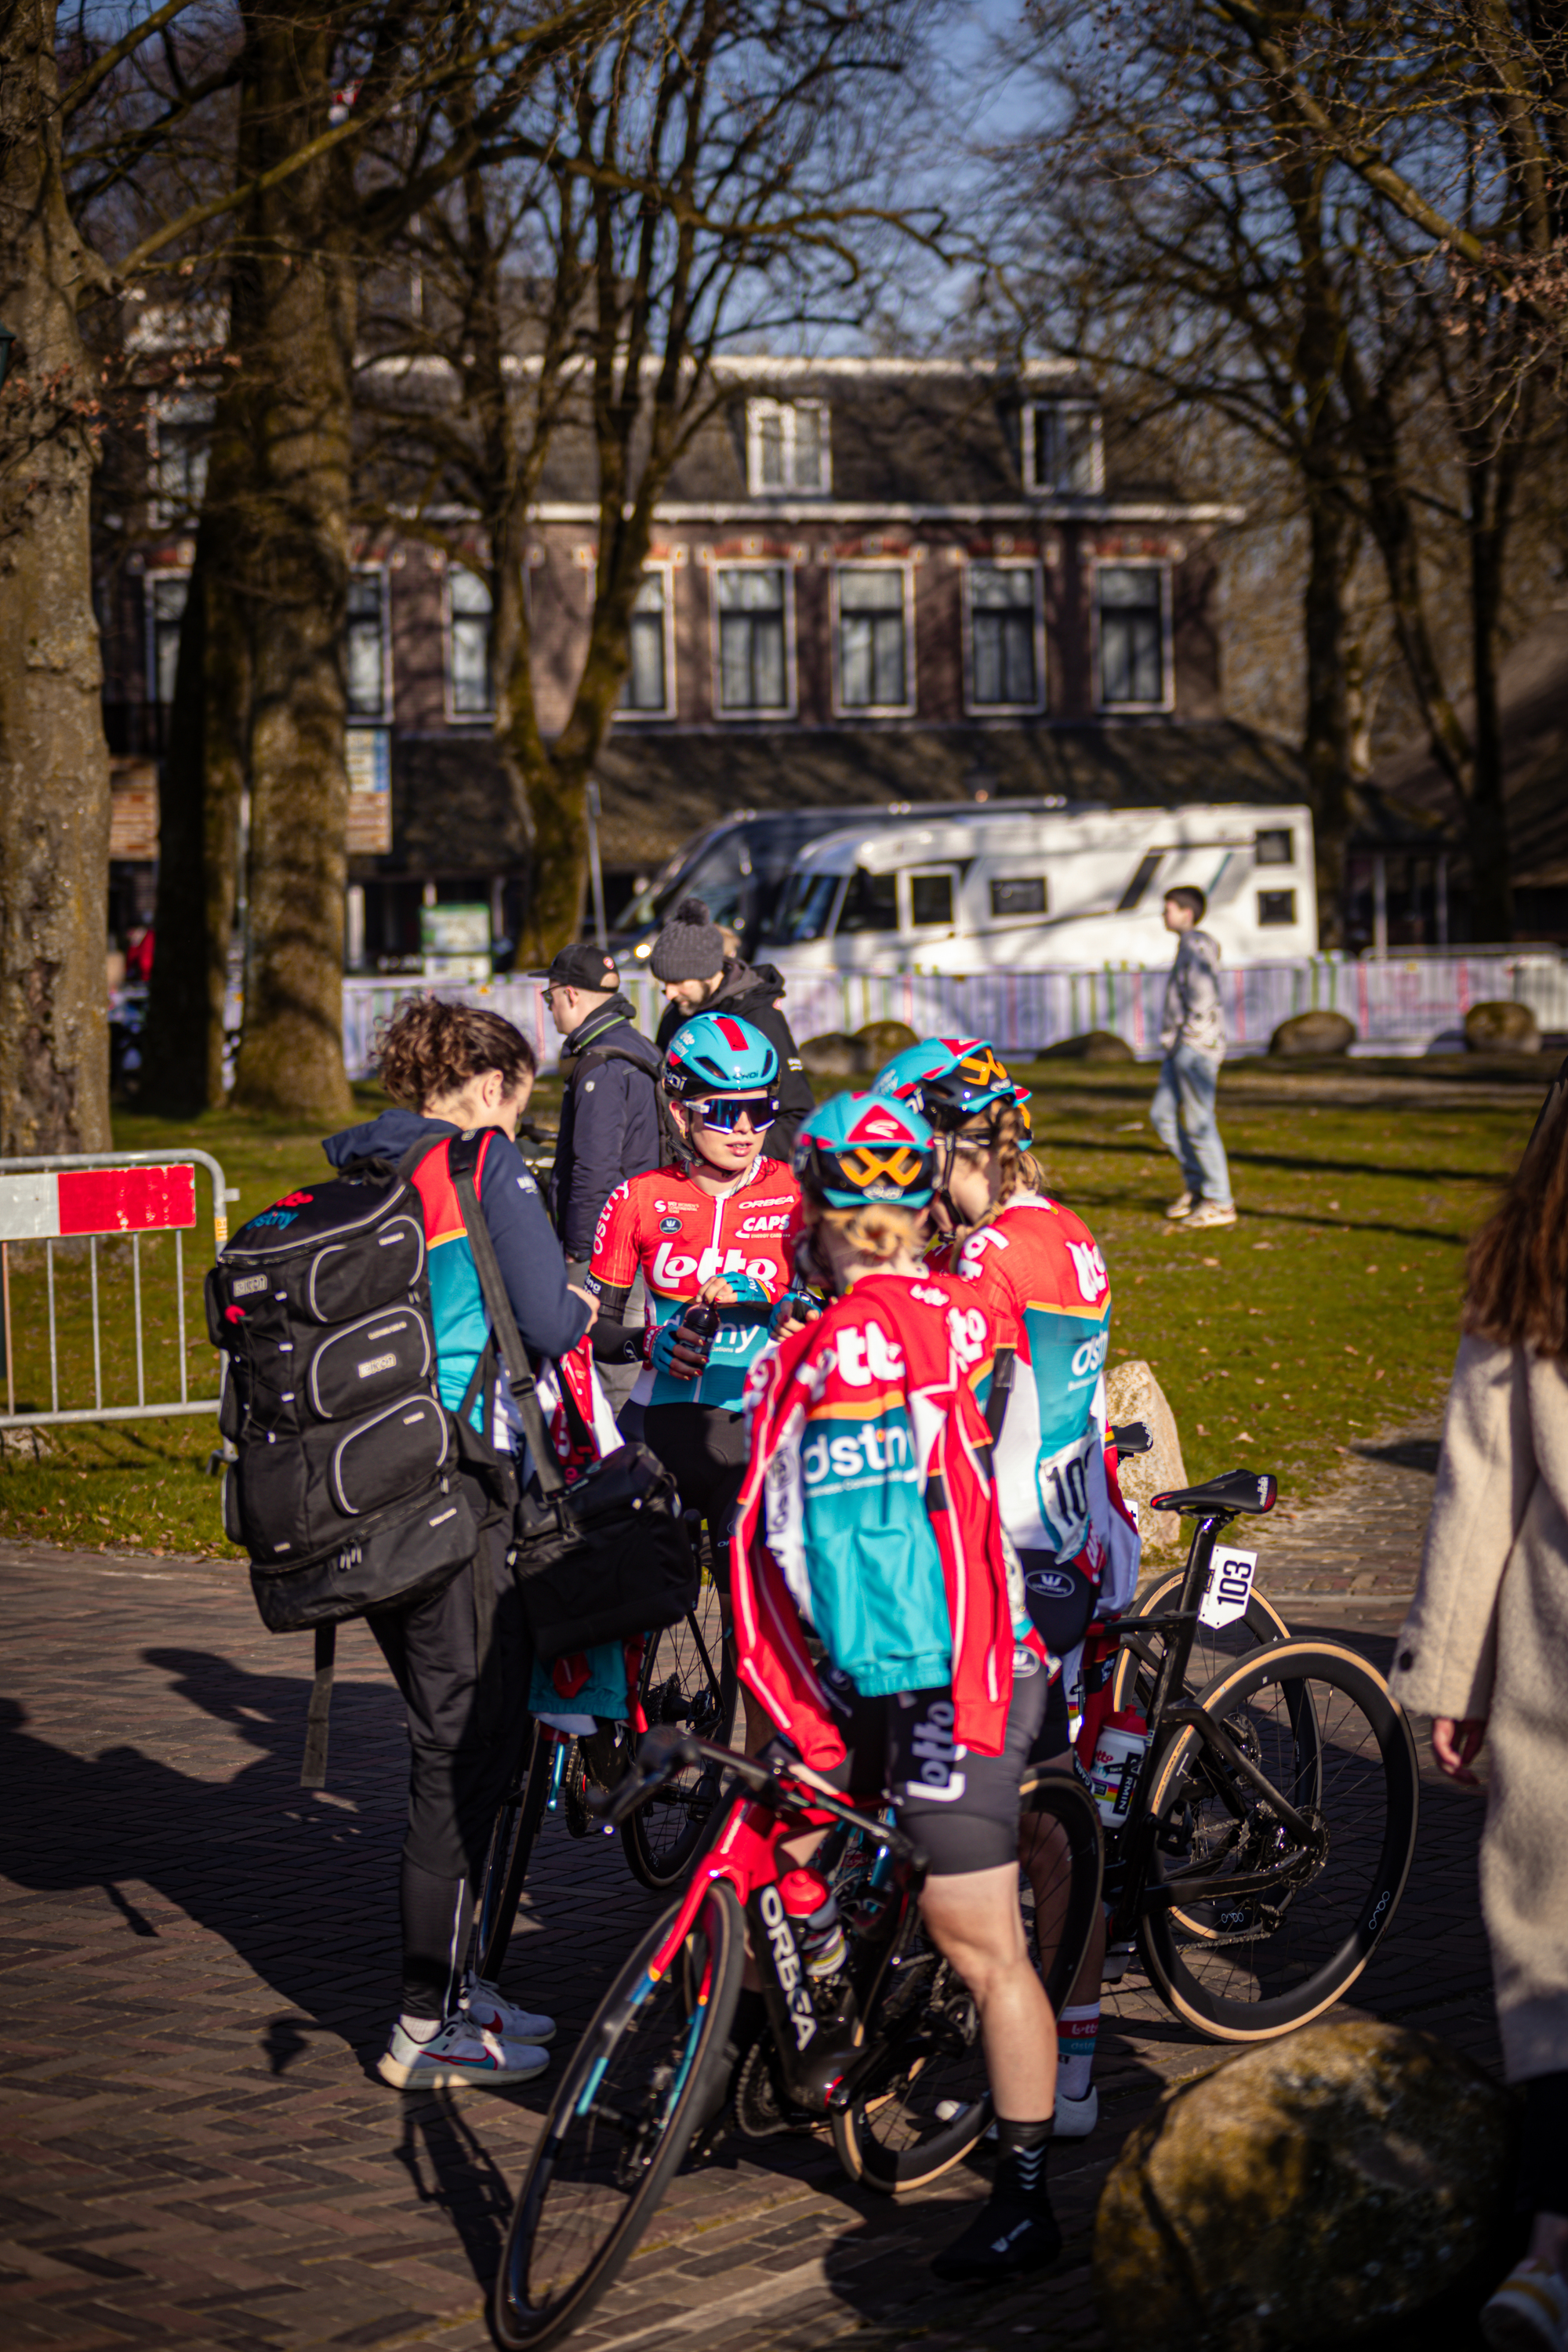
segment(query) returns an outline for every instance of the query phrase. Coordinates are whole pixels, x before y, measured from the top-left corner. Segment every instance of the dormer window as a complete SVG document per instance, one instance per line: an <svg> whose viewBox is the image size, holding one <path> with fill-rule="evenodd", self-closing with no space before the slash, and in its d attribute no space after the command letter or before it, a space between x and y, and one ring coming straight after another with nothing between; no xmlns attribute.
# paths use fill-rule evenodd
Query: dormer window
<svg viewBox="0 0 1568 2352"><path fill-rule="evenodd" d="M1031 404L1023 412L1023 462L1026 485L1035 492L1095 496L1103 489L1103 448L1100 410L1088 403L1054 400Z"/></svg>
<svg viewBox="0 0 1568 2352"><path fill-rule="evenodd" d="M755 398L747 403L748 482L751 495L826 494L831 486L828 409L826 403L811 400L787 402Z"/></svg>

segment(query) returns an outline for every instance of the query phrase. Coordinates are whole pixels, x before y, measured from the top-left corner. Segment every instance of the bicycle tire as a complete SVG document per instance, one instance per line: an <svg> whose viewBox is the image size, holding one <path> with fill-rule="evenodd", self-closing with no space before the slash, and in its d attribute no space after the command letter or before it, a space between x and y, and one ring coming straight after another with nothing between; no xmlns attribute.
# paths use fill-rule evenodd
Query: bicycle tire
<svg viewBox="0 0 1568 2352"><path fill-rule="evenodd" d="M473 1973L489 1982L497 1982L506 1957L535 1840L542 1820L548 1790L551 1737L542 1727L535 1725L525 1775L507 1797L499 1811L476 1903L471 1948Z"/></svg>
<svg viewBox="0 0 1568 2352"><path fill-rule="evenodd" d="M492 2314L497 2337L507 2352L540 2352L580 2325L627 2262L710 2107L729 2058L729 2042L744 1963L743 1922L738 1899L727 1881L708 1887L689 1934L668 1967L654 1978L648 1965L678 1917L677 1906L649 1929L621 1969L564 2071L542 2127L509 2227L494 2288Z"/></svg>
<svg viewBox="0 0 1568 2352"><path fill-rule="evenodd" d="M1317 1815L1317 1843L1306 1848L1260 1802L1237 1773L1205 1750L1198 1727L1184 1727L1156 1759L1148 1809L1169 1836L1189 1837L1187 1867L1213 1869L1228 1848L1243 1869L1283 1860L1283 1900L1273 1906L1257 1896L1145 1910L1139 1925L1140 1951L1149 1977L1173 2012L1206 2038L1222 2042L1264 2042L1309 2022L1334 2005L1363 1973L1396 1913L1414 1854L1418 1814L1418 1760L1408 1719L1381 1677L1354 1653L1331 1642L1292 1640L1244 1662L1204 1693L1204 1706L1297 1809ZM1180 1871L1157 1849L1150 1884L1179 1885ZM1242 1804L1247 1824L1239 1829L1217 1792L1222 1777Z"/></svg>
<svg viewBox="0 0 1568 2352"><path fill-rule="evenodd" d="M875 2075L851 2108L830 2115L836 2154L851 2179L889 2196L923 2186L961 2162L982 2137L992 2116L976 2009L956 1972L931 1949L913 1953L867 2030L874 2032L892 2003L896 2026L915 2000L936 2009L939 2028L933 2036L916 2029L904 2047L908 2056L885 2080ZM1021 1811L1036 1818L1048 1814L1061 1825L1065 1848L1065 1908L1045 1987L1054 2012L1059 2011L1082 1963L1101 1896L1102 1844L1097 1808L1070 1773L1040 1769L1025 1777Z"/></svg>
<svg viewBox="0 0 1568 2352"><path fill-rule="evenodd" d="M637 1693L650 1729L662 1723L677 1723L697 1736L727 1747L731 1743L740 1690L731 1644L723 1639L721 1595L710 1578L705 1577L696 1606L678 1626L650 1635L645 1652ZM721 1776L714 1767L698 1767L679 1776L622 1825L623 1850L633 1874L653 1892L667 1892L679 1885L696 1856L721 1796Z"/></svg>
<svg viewBox="0 0 1568 2352"><path fill-rule="evenodd" d="M1197 1625L1184 1694L1189 1700L1263 1648L1291 1638L1289 1629L1265 1596L1254 1590L1242 1617L1221 1629ZM1118 1654L1112 1685L1112 1712L1131 1706L1147 1716L1152 1695L1152 1674L1132 1652L1124 1648ZM1121 1622L1127 1622L1177 1606L1185 1575L1184 1567L1163 1578L1141 1594Z"/></svg>

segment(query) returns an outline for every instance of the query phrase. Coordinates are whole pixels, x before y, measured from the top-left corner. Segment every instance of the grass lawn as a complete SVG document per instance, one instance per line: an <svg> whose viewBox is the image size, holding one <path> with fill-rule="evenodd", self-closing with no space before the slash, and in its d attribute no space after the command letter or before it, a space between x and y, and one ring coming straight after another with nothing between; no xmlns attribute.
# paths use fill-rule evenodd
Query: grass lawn
<svg viewBox="0 0 1568 2352"><path fill-rule="evenodd" d="M1322 1487L1351 1443L1432 1416L1439 1408L1454 1350L1464 1245L1522 1148L1557 1057L1542 1055L1541 1069L1479 1085L1476 1065L1394 1064L1335 1072L1241 1063L1226 1071L1219 1102L1241 1221L1232 1230L1187 1235L1159 1213L1180 1182L1146 1122L1152 1067L1045 1065L1020 1072L1035 1087L1035 1133L1051 1186L1084 1214L1107 1254L1114 1292L1111 1360L1147 1357L1173 1404L1190 1476L1205 1477L1240 1463L1277 1471L1292 1503ZM218 1483L205 1470L216 1430L203 1416L53 1430L46 1460L0 1459L0 1536L70 1545L233 1555L218 1523ZM323 1169L317 1136L224 1112L178 1126L122 1111L115 1119L116 1146L130 1150L201 1148L215 1155L241 1197L230 1206L231 1228ZM18 1405L48 1403L43 1252L12 1249L12 1312ZM91 1402L91 1356L84 1308L87 1265L61 1255L56 1267L63 1405ZM142 1276L149 1315L148 1394L173 1394L176 1340L170 1243L143 1244ZM114 1331L128 1328L129 1248L118 1242L100 1247L107 1397L134 1396L134 1360ZM204 1186L186 1252L186 1350L193 1395L215 1379L199 1297L210 1233ZM555 1090L541 1087L536 1115L553 1123ZM382 1098L367 1087L356 1091L367 1117Z"/></svg>

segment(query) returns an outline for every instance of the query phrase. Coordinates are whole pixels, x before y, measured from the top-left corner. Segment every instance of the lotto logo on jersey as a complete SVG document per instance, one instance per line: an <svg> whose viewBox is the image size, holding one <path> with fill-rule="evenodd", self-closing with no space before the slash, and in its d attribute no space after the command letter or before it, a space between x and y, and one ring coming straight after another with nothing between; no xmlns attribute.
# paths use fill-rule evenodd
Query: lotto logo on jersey
<svg viewBox="0 0 1568 2352"><path fill-rule="evenodd" d="M868 1319L862 1330L848 1326L837 1333L835 1342L837 1370L841 1380L851 1388L865 1388L878 1382L900 1381L904 1374L904 1359L900 1343L889 1339L875 1318Z"/></svg>
<svg viewBox="0 0 1568 2352"><path fill-rule="evenodd" d="M1093 1304L1109 1286L1109 1276L1100 1247L1092 1243L1078 1243L1069 1241L1067 1245L1072 1261L1080 1294L1085 1300Z"/></svg>
<svg viewBox="0 0 1568 2352"><path fill-rule="evenodd" d="M950 1344L958 1361L966 1370L981 1360L987 1350L987 1328L984 1314L977 1309L963 1309L953 1306L949 1309L947 1323Z"/></svg>
<svg viewBox="0 0 1568 2352"><path fill-rule="evenodd" d="M960 1254L960 1272L967 1278L973 1278L981 1263L984 1251L989 1248L1004 1252L1009 1247L1007 1238L994 1228L983 1228L968 1236Z"/></svg>
<svg viewBox="0 0 1568 2352"><path fill-rule="evenodd" d="M707 1247L698 1257L679 1250L673 1242L665 1240L655 1256L651 1276L654 1286L668 1295L684 1282L694 1280L700 1285L717 1276L745 1274L771 1294L779 1285L779 1267L769 1258L748 1259L742 1250L732 1247L725 1251Z"/></svg>
<svg viewBox="0 0 1568 2352"><path fill-rule="evenodd" d="M831 1492L872 1478L912 1479L916 1475L909 1430L898 1422L885 1424L869 1424L831 1436L819 1430L810 1435L802 1449L802 1471L806 1486Z"/></svg>

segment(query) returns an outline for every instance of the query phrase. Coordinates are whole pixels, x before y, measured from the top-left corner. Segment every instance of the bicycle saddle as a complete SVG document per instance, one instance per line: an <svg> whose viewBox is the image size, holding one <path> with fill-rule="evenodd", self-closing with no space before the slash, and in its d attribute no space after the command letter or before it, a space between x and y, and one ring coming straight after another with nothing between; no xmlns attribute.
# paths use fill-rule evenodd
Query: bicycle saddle
<svg viewBox="0 0 1568 2352"><path fill-rule="evenodd" d="M1239 1467L1199 1486L1152 1496L1149 1508L1196 1515L1266 1513L1273 1509L1277 1496L1277 1481L1271 1474L1258 1474Z"/></svg>

